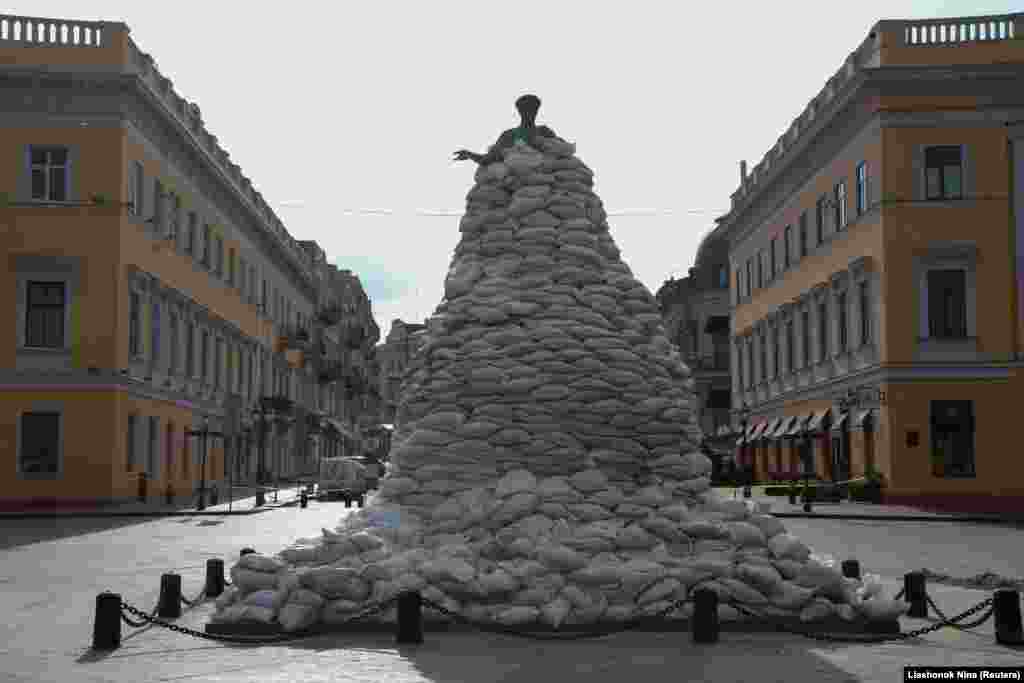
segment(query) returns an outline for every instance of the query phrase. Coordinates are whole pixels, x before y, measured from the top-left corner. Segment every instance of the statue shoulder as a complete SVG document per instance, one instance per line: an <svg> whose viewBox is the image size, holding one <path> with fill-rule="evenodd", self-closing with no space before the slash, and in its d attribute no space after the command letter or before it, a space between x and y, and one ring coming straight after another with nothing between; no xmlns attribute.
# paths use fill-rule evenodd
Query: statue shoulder
<svg viewBox="0 0 1024 683"><path fill-rule="evenodd" d="M545 137L557 137L556 133L549 127L545 125L541 125L537 127L537 132L541 135Z"/></svg>

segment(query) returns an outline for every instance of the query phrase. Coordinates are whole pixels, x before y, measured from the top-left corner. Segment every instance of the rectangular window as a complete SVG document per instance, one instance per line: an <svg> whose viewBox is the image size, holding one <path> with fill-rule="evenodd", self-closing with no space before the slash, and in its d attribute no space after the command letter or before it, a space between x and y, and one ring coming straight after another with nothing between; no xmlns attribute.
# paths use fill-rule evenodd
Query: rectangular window
<svg viewBox="0 0 1024 683"><path fill-rule="evenodd" d="M195 250L196 235L197 229L197 215L194 211L190 211L188 218L188 224L185 243L185 252L188 254L194 254Z"/></svg>
<svg viewBox="0 0 1024 683"><path fill-rule="evenodd" d="M786 321L786 368L787 372L792 373L795 369L794 365L795 355L795 344L794 323L792 319Z"/></svg>
<svg viewBox="0 0 1024 683"><path fill-rule="evenodd" d="M130 295L129 328L129 349L131 355L136 356L141 355L141 303L139 294L133 291Z"/></svg>
<svg viewBox="0 0 1024 683"><path fill-rule="evenodd" d="M867 161L861 161L856 168L856 207L857 215L859 216L865 213L868 207L868 176Z"/></svg>
<svg viewBox="0 0 1024 683"><path fill-rule="evenodd" d="M792 236L792 225L787 225L784 230L783 249L783 269L789 269L791 262Z"/></svg>
<svg viewBox="0 0 1024 683"><path fill-rule="evenodd" d="M265 315L267 314L268 296L268 284L265 278L262 281L261 304L260 302L261 312Z"/></svg>
<svg viewBox="0 0 1024 683"><path fill-rule="evenodd" d="M170 217L168 234L176 238L178 236L180 228L181 204L181 198L176 194L171 194L170 197L171 213Z"/></svg>
<svg viewBox="0 0 1024 683"><path fill-rule="evenodd" d="M871 339L871 318L869 291L869 283L865 281L859 284L859 303L860 325L860 343L863 345L869 344Z"/></svg>
<svg viewBox="0 0 1024 683"><path fill-rule="evenodd" d="M137 445L138 423L138 416L130 413L127 418L126 449L126 456L127 460L126 465L127 470L130 471L137 465Z"/></svg>
<svg viewBox="0 0 1024 683"><path fill-rule="evenodd" d="M845 181L841 181L835 185L834 192L834 218L836 231L842 230L847 224L847 215L846 190Z"/></svg>
<svg viewBox="0 0 1024 683"><path fill-rule="evenodd" d="M32 146L30 151L31 165L31 185L32 199L36 201L65 201L69 199L68 193L69 179L69 156L68 149L64 147L48 147Z"/></svg>
<svg viewBox="0 0 1024 683"><path fill-rule="evenodd" d="M778 378L781 374L779 366L780 360L780 344L782 337L782 329L780 325L776 325L773 336L773 346L772 350L773 354L772 373L772 378Z"/></svg>
<svg viewBox="0 0 1024 683"><path fill-rule="evenodd" d="M962 269L951 269L949 270L930 270L927 275L928 293L929 336L935 338L967 338L966 309L966 272Z"/></svg>
<svg viewBox="0 0 1024 683"><path fill-rule="evenodd" d="M234 249L230 247L228 257L228 282L229 286L234 287L235 285L235 272L236 254Z"/></svg>
<svg viewBox="0 0 1024 683"><path fill-rule="evenodd" d="M209 378L209 332L205 330L201 331L200 358L200 376L204 382L208 382Z"/></svg>
<svg viewBox="0 0 1024 683"><path fill-rule="evenodd" d="M143 200L144 192L144 171L142 163L138 161L134 161L131 166L131 170L129 182L129 210L133 216L142 216L144 202Z"/></svg>
<svg viewBox="0 0 1024 683"><path fill-rule="evenodd" d="M178 370L178 329L179 325L177 313L169 312L169 373L176 374Z"/></svg>
<svg viewBox="0 0 1024 683"><path fill-rule="evenodd" d="M759 335L759 352L760 368L759 379L763 382L767 380L767 335L762 331Z"/></svg>
<svg viewBox="0 0 1024 683"><path fill-rule="evenodd" d="M839 351L843 352L847 351L848 345L848 324L847 301L846 292L837 295L838 321L838 341Z"/></svg>
<svg viewBox="0 0 1024 683"><path fill-rule="evenodd" d="M968 400L939 401L930 401L931 417L931 439L933 475L939 477L972 477L976 475L974 454L975 446L975 422L973 412L973 402Z"/></svg>
<svg viewBox="0 0 1024 683"><path fill-rule="evenodd" d="M777 238L773 237L770 242L770 253L769 276L769 281L775 280L776 275L776 269L778 261L777 258Z"/></svg>
<svg viewBox="0 0 1024 683"><path fill-rule="evenodd" d="M221 339L217 338L214 343L213 387L220 388L221 384L222 366L222 349L223 343Z"/></svg>
<svg viewBox="0 0 1024 683"><path fill-rule="evenodd" d="M827 303L823 302L818 305L819 341L820 356L819 360L823 362L829 357L828 312Z"/></svg>
<svg viewBox="0 0 1024 683"><path fill-rule="evenodd" d="M222 277L224 273L224 245L222 237L217 237L216 242L216 266L215 271L218 277Z"/></svg>
<svg viewBox="0 0 1024 683"><path fill-rule="evenodd" d="M243 299L245 298L246 291L247 265L244 258L239 258L239 274L238 289Z"/></svg>
<svg viewBox="0 0 1024 683"><path fill-rule="evenodd" d="M933 200L959 199L963 198L962 185L963 176L962 151L961 146L934 146L925 149L926 199Z"/></svg>
<svg viewBox="0 0 1024 683"><path fill-rule="evenodd" d="M764 250L760 250L758 253L758 288L760 289L764 287L764 277L765 273L764 264L765 259Z"/></svg>
<svg viewBox="0 0 1024 683"><path fill-rule="evenodd" d="M811 357L810 312L806 310L801 312L802 342L802 347L803 367L809 367L811 363Z"/></svg>
<svg viewBox="0 0 1024 683"><path fill-rule="evenodd" d="M203 231L203 242L201 263L208 267L211 265L211 226L208 224L204 224Z"/></svg>
<svg viewBox="0 0 1024 683"><path fill-rule="evenodd" d="M256 287L257 283L256 272L255 266L250 266L249 289L249 293L248 298L250 303L256 303Z"/></svg>
<svg viewBox="0 0 1024 683"><path fill-rule="evenodd" d="M806 256L808 252L807 216L807 212L806 211L801 214L799 221L799 255L801 259Z"/></svg>
<svg viewBox="0 0 1024 683"><path fill-rule="evenodd" d="M155 476L158 459L159 433L159 417L151 416L148 421L149 423L148 444L146 470L147 474L151 477Z"/></svg>
<svg viewBox="0 0 1024 683"><path fill-rule="evenodd" d="M186 375L190 378L194 377L195 371L194 343L195 337L195 327L193 323L189 323L186 327Z"/></svg>
<svg viewBox="0 0 1024 683"><path fill-rule="evenodd" d="M827 196L823 195L817 200L816 207L816 245L821 245L824 241L824 234L826 211Z"/></svg>
<svg viewBox="0 0 1024 683"><path fill-rule="evenodd" d="M164 198L165 200L163 185L159 179L154 179L154 203L153 226L158 233L162 232L164 228Z"/></svg>
<svg viewBox="0 0 1024 683"><path fill-rule="evenodd" d="M23 475L32 475L44 477L56 476L59 472L60 444L60 414L56 412L26 412L21 415L21 433L20 470Z"/></svg>
<svg viewBox="0 0 1024 683"><path fill-rule="evenodd" d="M746 288L746 296L750 297L752 293L752 285L753 281L752 276L752 259L748 258L746 261L746 276L745 280Z"/></svg>
<svg viewBox="0 0 1024 683"><path fill-rule="evenodd" d="M160 326L161 308L159 303L153 301L152 308L152 324L151 337L152 343L151 347L152 351L152 363L158 363L160 359Z"/></svg>
<svg viewBox="0 0 1024 683"><path fill-rule="evenodd" d="M29 281L26 286L27 300L25 326L25 343L26 347L61 349L65 344L65 282L45 282Z"/></svg>

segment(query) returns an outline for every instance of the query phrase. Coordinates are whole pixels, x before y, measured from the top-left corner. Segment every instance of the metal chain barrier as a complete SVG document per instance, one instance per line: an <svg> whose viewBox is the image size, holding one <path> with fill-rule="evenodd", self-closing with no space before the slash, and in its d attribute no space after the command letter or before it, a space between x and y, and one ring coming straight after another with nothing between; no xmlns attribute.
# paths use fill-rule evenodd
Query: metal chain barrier
<svg viewBox="0 0 1024 683"><path fill-rule="evenodd" d="M951 627L961 630L966 630L974 628L981 625L991 616L994 611L994 605L990 606L989 610L985 614L975 621L964 624L953 623L949 618L938 606L933 600L930 595L925 594L927 601L931 607L939 616L941 620ZM990 598L989 603L994 602Z"/></svg>
<svg viewBox="0 0 1024 683"><path fill-rule="evenodd" d="M151 614L147 614L123 601L121 605L122 609L142 619L141 625L148 623L187 635L212 641L239 644L270 644L290 641L322 635L317 633L289 633L269 635L257 635L251 636L212 634L176 625L162 620L155 617L156 610ZM348 624L384 611L392 606L398 601L398 596L387 601L370 607L363 611L353 615L336 625ZM122 613L122 617L127 623L132 624Z"/></svg>
<svg viewBox="0 0 1024 683"><path fill-rule="evenodd" d="M910 632L893 634L865 634L857 636L850 634L845 635L818 633L794 629L777 622L775 624L776 629L783 632L800 635L820 641L829 642L878 643L915 638L928 633L936 631L946 626L957 626L956 622L960 621L993 604L993 598L988 598L957 616ZM766 616L750 611L737 601L725 602L745 615L763 619ZM975 623L971 627L979 625L989 618L994 610L990 609L986 615Z"/></svg>

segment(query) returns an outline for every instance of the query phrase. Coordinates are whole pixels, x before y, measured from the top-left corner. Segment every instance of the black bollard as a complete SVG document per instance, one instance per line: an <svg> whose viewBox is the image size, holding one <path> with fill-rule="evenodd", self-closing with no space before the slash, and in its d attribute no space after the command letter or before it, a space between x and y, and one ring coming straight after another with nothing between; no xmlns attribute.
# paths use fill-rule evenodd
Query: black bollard
<svg viewBox="0 0 1024 683"><path fill-rule="evenodd" d="M998 644L1007 645L1019 645L1024 644L1024 633L1022 633L1022 621L1019 591L1011 589L997 589L993 597L993 608L995 623L996 640Z"/></svg>
<svg viewBox="0 0 1024 683"><path fill-rule="evenodd" d="M217 488L212 488L210 494L210 505L215 507L218 503L219 493Z"/></svg>
<svg viewBox="0 0 1024 683"><path fill-rule="evenodd" d="M264 494L262 490L259 490L256 495L255 507L263 506L265 503Z"/></svg>
<svg viewBox="0 0 1024 683"><path fill-rule="evenodd" d="M420 593L415 591L409 591L401 595L398 600L396 644L423 644L422 614L422 599Z"/></svg>
<svg viewBox="0 0 1024 683"><path fill-rule="evenodd" d="M224 571L224 562L220 559L208 559L206 566L206 580L204 593L208 597L219 597L224 591L225 584Z"/></svg>
<svg viewBox="0 0 1024 683"><path fill-rule="evenodd" d="M842 575L847 578L857 579L860 580L861 576L859 561L855 559L848 559L850 560L843 561L841 566L842 570Z"/></svg>
<svg viewBox="0 0 1024 683"><path fill-rule="evenodd" d="M299 500L300 504L300 508L308 508L308 498L307 493L303 490L300 494L300 498Z"/></svg>
<svg viewBox="0 0 1024 683"><path fill-rule="evenodd" d="M350 508L352 503L352 501L350 497L346 496L344 496L344 503L346 508Z"/></svg>
<svg viewBox="0 0 1024 683"><path fill-rule="evenodd" d="M924 573L920 572L911 572L904 575L904 589L905 601L911 605L906 615L913 618L927 618L928 612L928 607L926 593L926 577Z"/></svg>
<svg viewBox="0 0 1024 683"><path fill-rule="evenodd" d="M357 507L361 508L364 507L365 501L365 495L359 495L356 499Z"/></svg>
<svg viewBox="0 0 1024 683"><path fill-rule="evenodd" d="M750 486L744 486L743 489L743 498L748 499L752 497L752 490Z"/></svg>
<svg viewBox="0 0 1024 683"><path fill-rule="evenodd" d="M243 557L248 554L255 554L256 550L250 547L244 547L240 552L240 557Z"/></svg>
<svg viewBox="0 0 1024 683"><path fill-rule="evenodd" d="M716 592L707 588L699 588L694 593L694 610L692 620L692 639L694 643L718 643L720 629L718 611L718 596Z"/></svg>
<svg viewBox="0 0 1024 683"><path fill-rule="evenodd" d="M173 573L169 573L161 575L160 594L158 604L158 616L162 618L179 618L181 615L181 600L182 596L181 587L181 576Z"/></svg>
<svg viewBox="0 0 1024 683"><path fill-rule="evenodd" d="M121 595L109 592L103 592L97 596L94 626L93 642L92 649L97 650L115 650L120 646L121 638Z"/></svg>
<svg viewBox="0 0 1024 683"><path fill-rule="evenodd" d="M174 498L174 492L172 488L168 487L165 492L165 504L169 505L173 504Z"/></svg>

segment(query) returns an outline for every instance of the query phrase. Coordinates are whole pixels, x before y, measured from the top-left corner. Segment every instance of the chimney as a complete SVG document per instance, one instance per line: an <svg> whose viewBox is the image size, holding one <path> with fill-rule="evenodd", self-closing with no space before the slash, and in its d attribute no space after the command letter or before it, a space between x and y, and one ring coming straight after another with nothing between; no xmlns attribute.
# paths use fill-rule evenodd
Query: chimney
<svg viewBox="0 0 1024 683"><path fill-rule="evenodd" d="M747 164L746 160L740 160L741 186L745 187L747 182Z"/></svg>

